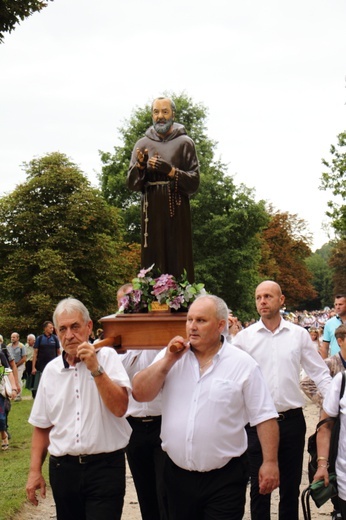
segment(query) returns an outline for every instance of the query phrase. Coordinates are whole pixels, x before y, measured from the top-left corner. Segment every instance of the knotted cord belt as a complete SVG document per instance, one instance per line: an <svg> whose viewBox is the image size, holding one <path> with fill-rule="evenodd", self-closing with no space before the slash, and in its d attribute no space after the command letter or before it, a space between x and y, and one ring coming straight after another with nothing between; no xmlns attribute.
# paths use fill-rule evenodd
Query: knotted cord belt
<svg viewBox="0 0 346 520"><path fill-rule="evenodd" d="M181 196L177 193L178 189L178 173L176 170L175 179L175 187L173 195L173 200L174 204L172 202L171 190L170 185L170 181L156 181L152 182L148 181L145 185L144 200L143 206L144 220L144 248L148 247L147 241L148 235L148 220L149 222L148 213L148 208L149 204L148 202L147 187L152 186L159 186L168 185L169 202L169 206L170 216L173 217L175 213L174 205L182 205L181 204Z"/></svg>

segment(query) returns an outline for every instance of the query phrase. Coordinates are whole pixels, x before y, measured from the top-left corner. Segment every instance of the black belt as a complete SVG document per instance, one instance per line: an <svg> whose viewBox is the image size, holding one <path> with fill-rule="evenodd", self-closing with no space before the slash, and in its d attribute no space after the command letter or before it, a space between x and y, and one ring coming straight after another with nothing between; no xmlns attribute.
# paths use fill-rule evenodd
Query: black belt
<svg viewBox="0 0 346 520"><path fill-rule="evenodd" d="M113 452L102 453L96 454L71 456L73 455L55 456L51 455L50 458L55 461L60 462L66 462L80 464L87 464L92 463L103 460L109 457L119 453L124 453L124 449L120 449Z"/></svg>
<svg viewBox="0 0 346 520"><path fill-rule="evenodd" d="M297 409L292 409L282 412L278 412L279 418L278 416L277 421L282 421L302 414L302 408L295 408Z"/></svg>
<svg viewBox="0 0 346 520"><path fill-rule="evenodd" d="M129 416L126 418L130 421L131 420L137 422L145 423L157 421L161 420L161 415L157 416L149 416L139 417Z"/></svg>

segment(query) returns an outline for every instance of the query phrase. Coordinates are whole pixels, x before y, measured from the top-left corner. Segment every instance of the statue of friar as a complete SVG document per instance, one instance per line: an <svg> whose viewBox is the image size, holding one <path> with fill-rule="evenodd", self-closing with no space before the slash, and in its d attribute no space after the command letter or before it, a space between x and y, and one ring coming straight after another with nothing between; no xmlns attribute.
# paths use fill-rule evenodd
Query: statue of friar
<svg viewBox="0 0 346 520"><path fill-rule="evenodd" d="M194 142L187 135L183 125L175 122L175 104L171 99L160 97L152 102L152 117L153 125L146 131L145 135L135 144L127 177L127 184L130 190L142 192L142 215L141 219L142 229L141 258L141 266L147 268L153 264L159 269L162 274L171 274L178 278L186 270L189 282L194 282L194 269L193 265L191 219L189 197L197 191L199 184L199 166Z"/></svg>

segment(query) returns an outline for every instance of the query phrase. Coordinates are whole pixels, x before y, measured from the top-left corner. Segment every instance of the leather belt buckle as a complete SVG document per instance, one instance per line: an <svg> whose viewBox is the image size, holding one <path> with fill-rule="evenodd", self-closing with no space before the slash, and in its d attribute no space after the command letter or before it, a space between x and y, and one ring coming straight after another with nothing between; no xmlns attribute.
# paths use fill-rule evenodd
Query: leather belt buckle
<svg viewBox="0 0 346 520"><path fill-rule="evenodd" d="M86 455L79 455L78 458L79 464L87 464L87 460L86 460L88 456Z"/></svg>
<svg viewBox="0 0 346 520"><path fill-rule="evenodd" d="M280 421L285 420L285 414L283 413L278 413L279 418L278 416L277 421Z"/></svg>

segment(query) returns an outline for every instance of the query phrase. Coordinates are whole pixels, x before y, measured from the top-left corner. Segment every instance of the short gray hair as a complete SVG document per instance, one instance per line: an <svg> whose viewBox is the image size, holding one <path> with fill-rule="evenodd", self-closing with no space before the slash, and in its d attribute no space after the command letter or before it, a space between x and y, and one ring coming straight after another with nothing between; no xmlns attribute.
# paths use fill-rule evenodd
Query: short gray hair
<svg viewBox="0 0 346 520"><path fill-rule="evenodd" d="M87 323L90 321L90 315L88 310L82 302L72 297L68 297L68 298L61 300L58 304L53 314L53 323L56 329L58 318L64 311L68 314L72 314L74 312L79 312L82 316L84 322Z"/></svg>
<svg viewBox="0 0 346 520"><path fill-rule="evenodd" d="M202 295L197 297L195 301L202 299L202 298L211 300L214 303L216 312L216 317L220 320L224 320L227 322L228 318L229 310L228 312L228 307L224 301L224 300L219 297L215 295L207 294L209 295Z"/></svg>
<svg viewBox="0 0 346 520"><path fill-rule="evenodd" d="M32 334L28 334L27 339L31 338L32 339L36 340L36 336L35 335L31 333Z"/></svg>

